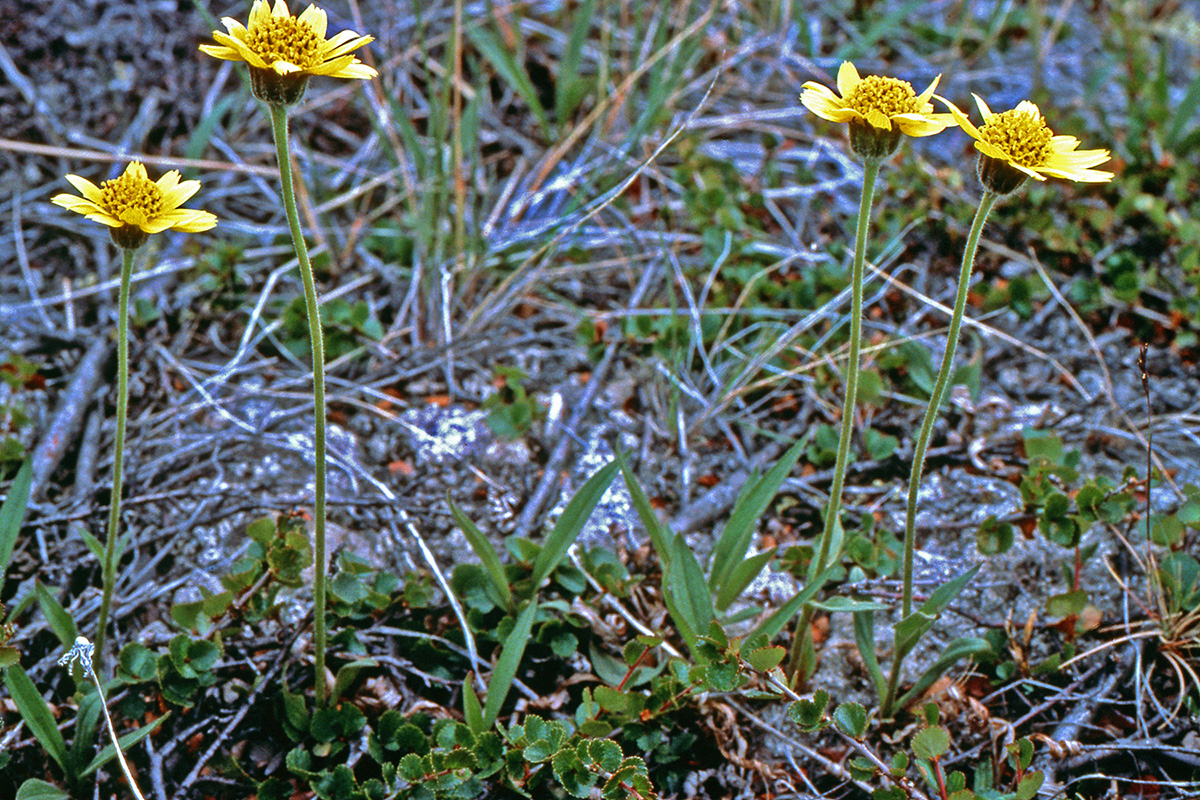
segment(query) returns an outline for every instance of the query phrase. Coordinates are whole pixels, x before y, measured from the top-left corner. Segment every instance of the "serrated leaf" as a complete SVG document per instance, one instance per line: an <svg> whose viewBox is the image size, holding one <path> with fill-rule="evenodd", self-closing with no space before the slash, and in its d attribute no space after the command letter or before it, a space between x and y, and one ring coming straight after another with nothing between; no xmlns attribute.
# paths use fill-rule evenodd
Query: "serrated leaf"
<svg viewBox="0 0 1200 800"><path fill-rule="evenodd" d="M1015 794L1016 800L1033 800L1044 782L1045 776L1041 771L1036 771L1026 774L1019 782Z"/></svg>
<svg viewBox="0 0 1200 800"><path fill-rule="evenodd" d="M854 739L860 739L865 735L868 716L865 707L855 702L847 702L838 706L833 713L833 721L838 730Z"/></svg>
<svg viewBox="0 0 1200 800"><path fill-rule="evenodd" d="M756 649L747 654L745 658L752 668L760 672L768 672L778 666L786 656L785 648L777 646L773 646Z"/></svg>
<svg viewBox="0 0 1200 800"><path fill-rule="evenodd" d="M925 760L930 760L941 757L948 751L950 742L948 730L940 726L925 727L916 733L912 741L912 750L914 755Z"/></svg>

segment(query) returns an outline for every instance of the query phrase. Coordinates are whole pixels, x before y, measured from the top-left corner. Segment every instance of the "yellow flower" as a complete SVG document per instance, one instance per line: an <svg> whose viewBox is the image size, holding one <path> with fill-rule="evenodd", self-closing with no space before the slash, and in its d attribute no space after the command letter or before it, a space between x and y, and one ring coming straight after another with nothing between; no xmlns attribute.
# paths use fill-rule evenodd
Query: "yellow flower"
<svg viewBox="0 0 1200 800"><path fill-rule="evenodd" d="M368 79L376 77L376 71L358 60L351 52L371 42L373 38L345 30L326 40L327 14L312 4L296 18L291 15L285 0L277 0L272 11L268 0L254 0L247 27L229 17L222 19L229 33L214 31L213 36L218 45L200 45L200 51L219 59L247 62L249 66L255 95L266 102L287 105L295 103L303 93L309 76L320 75L351 79Z"/></svg>
<svg viewBox="0 0 1200 800"><path fill-rule="evenodd" d="M187 232L197 232L210 229L216 225L216 217L212 213L178 207L197 192L201 184L196 180L180 181L180 173L175 170L169 171L156 182L150 181L143 163L131 162L119 178L105 181L98 187L90 181L70 173L65 177L82 195L59 194L52 198L51 202L109 227L112 240L120 247L134 249L142 244L149 235L169 229Z"/></svg>
<svg viewBox="0 0 1200 800"><path fill-rule="evenodd" d="M959 108L939 96L960 127L975 140L975 147L981 152L978 170L985 187L1000 194L1006 194L1017 189L1029 176L1042 182L1047 176L1082 182L1107 182L1113 178L1113 173L1090 168L1110 160L1109 150L1077 150L1080 141L1072 136L1054 135L1045 122L1038 107L1033 102L1023 101L1014 109L994 114L979 95L973 95L985 123L978 130Z"/></svg>
<svg viewBox="0 0 1200 800"><path fill-rule="evenodd" d="M900 134L918 137L935 135L954 123L953 117L944 113L934 113L930 100L940 79L940 74L919 96L908 82L893 78L880 76L861 77L852 63L847 61L842 63L837 76L837 86L840 97L827 87L812 81L804 83L801 103L818 116L831 121L850 124L851 147L859 156L880 158L891 154L898 147Z"/></svg>

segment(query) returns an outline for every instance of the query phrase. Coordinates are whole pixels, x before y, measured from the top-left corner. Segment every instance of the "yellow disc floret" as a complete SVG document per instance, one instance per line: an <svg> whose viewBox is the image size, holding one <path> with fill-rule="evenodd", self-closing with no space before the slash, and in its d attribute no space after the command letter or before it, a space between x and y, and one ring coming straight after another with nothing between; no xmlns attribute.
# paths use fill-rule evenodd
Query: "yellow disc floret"
<svg viewBox="0 0 1200 800"><path fill-rule="evenodd" d="M100 187L101 199L99 205L115 218L124 220L128 211L140 211L146 219L154 219L163 209L164 194L158 185L140 173L127 171L117 178L102 182Z"/></svg>
<svg viewBox="0 0 1200 800"><path fill-rule="evenodd" d="M269 16L262 23L250 27L246 34L245 44L267 63L286 62L304 70L318 66L324 60L322 50L323 38L304 21L292 16Z"/></svg>
<svg viewBox="0 0 1200 800"><path fill-rule="evenodd" d="M979 130L981 140L1007 155L1010 162L1032 169L1045 165L1052 152L1050 143L1053 134L1040 116L1036 116L1014 109L995 114Z"/></svg>
<svg viewBox="0 0 1200 800"><path fill-rule="evenodd" d="M919 102L916 94L910 83L897 79L879 76L868 76L857 83L844 99L845 105L865 117L876 111L888 117L898 114L917 114L922 112L924 103Z"/></svg>

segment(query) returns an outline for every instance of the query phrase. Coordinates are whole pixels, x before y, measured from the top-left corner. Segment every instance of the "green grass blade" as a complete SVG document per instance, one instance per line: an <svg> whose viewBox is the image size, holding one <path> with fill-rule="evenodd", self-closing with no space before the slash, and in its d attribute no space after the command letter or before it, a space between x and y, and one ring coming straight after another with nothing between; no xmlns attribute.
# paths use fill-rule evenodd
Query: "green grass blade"
<svg viewBox="0 0 1200 800"><path fill-rule="evenodd" d="M32 681L18 664L7 668L5 675L5 684L24 722L50 756L67 775L68 779L73 782L76 777L69 772L70 764L66 744L45 701L38 692Z"/></svg>
<svg viewBox="0 0 1200 800"><path fill-rule="evenodd" d="M774 547L769 550L744 559L735 565L728 578L720 588L716 601L716 608L721 611L727 609L733 601L737 599L751 582L755 579L779 549Z"/></svg>
<svg viewBox="0 0 1200 800"><path fill-rule="evenodd" d="M156 731L170 716L171 712L169 710L151 723L129 732L118 738L122 752L126 752L139 742ZM116 751L110 739L108 744L100 751L84 769L80 776L86 777L90 775L116 756Z"/></svg>
<svg viewBox="0 0 1200 800"><path fill-rule="evenodd" d="M852 614L856 644L864 665L872 679L881 702L886 690L887 680L881 669L875 649L875 616L873 611L862 611Z"/></svg>
<svg viewBox="0 0 1200 800"><path fill-rule="evenodd" d="M553 528L533 565L533 584L536 588L557 566L581 531L585 523L613 480L619 467L614 460L595 473L576 493Z"/></svg>
<svg viewBox="0 0 1200 800"><path fill-rule="evenodd" d="M623 452L618 449L616 453L616 460L622 473L623 479L632 499L633 504L658 556L664 572L669 568L670 561L671 539L668 530L662 525L650 504L649 500L630 468Z"/></svg>
<svg viewBox="0 0 1200 800"><path fill-rule="evenodd" d="M452 517L462 530L473 550L480 559L493 587L503 599L505 610L512 610L513 604L512 593L507 581L499 555L488 539L473 522L447 494L447 501L451 510Z"/></svg>
<svg viewBox="0 0 1200 800"><path fill-rule="evenodd" d="M788 622L837 572L837 568L829 568L807 584L804 588L785 603L760 624L747 636L747 640L764 634L769 642L786 626Z"/></svg>
<svg viewBox="0 0 1200 800"><path fill-rule="evenodd" d="M496 721L503 703L511 687L530 636L532 626L537 610L537 602L535 597L526 607L518 617L512 630L504 642L494 670L488 682L486 699L483 711L483 729L490 728Z"/></svg>
<svg viewBox="0 0 1200 800"><path fill-rule="evenodd" d="M473 684L471 675L463 683L463 694L464 718L472 733L477 736L487 730L487 726L484 721L483 709Z"/></svg>
<svg viewBox="0 0 1200 800"><path fill-rule="evenodd" d="M921 696L948 669L960 660L991 652L991 647L987 640L979 637L961 637L949 643L935 662L923 672L916 682L898 701L895 708L902 709L915 699Z"/></svg>
<svg viewBox="0 0 1200 800"><path fill-rule="evenodd" d="M596 0L584 0L576 10L571 31L557 77L555 103L556 119L561 122L568 119L585 96L588 82L582 78L581 65L583 45L587 40L596 11Z"/></svg>
<svg viewBox="0 0 1200 800"><path fill-rule="evenodd" d="M689 646L693 651L696 636L706 631L714 616L712 598L699 563L681 534L677 534L672 546L671 566L664 575L665 584L663 590L668 609Z"/></svg>
<svg viewBox="0 0 1200 800"><path fill-rule="evenodd" d="M0 509L0 578L6 571L25 516L30 495L32 475L32 461L27 459L18 472Z"/></svg>
<svg viewBox="0 0 1200 800"><path fill-rule="evenodd" d="M546 112L538 98L537 92L524 69L516 60L513 55L491 31L477 26L467 27L466 32L471 41L499 74L527 104L548 137L554 138L554 132Z"/></svg>
<svg viewBox="0 0 1200 800"><path fill-rule="evenodd" d="M74 621L70 615L50 592L39 582L35 582L35 587L38 603L52 630L66 649L73 646L78 635L78 631Z"/></svg>
<svg viewBox="0 0 1200 800"><path fill-rule="evenodd" d="M897 623L895 630L894 658L902 660L910 653L920 639L932 626L938 617L948 604L953 601L979 570L983 564L977 565L935 589L919 609Z"/></svg>
<svg viewBox="0 0 1200 800"><path fill-rule="evenodd" d="M745 558L760 518L779 491L805 447L804 439L792 445L772 468L739 497L717 543L714 547L710 567L710 586L720 597L725 595L724 587L734 567Z"/></svg>

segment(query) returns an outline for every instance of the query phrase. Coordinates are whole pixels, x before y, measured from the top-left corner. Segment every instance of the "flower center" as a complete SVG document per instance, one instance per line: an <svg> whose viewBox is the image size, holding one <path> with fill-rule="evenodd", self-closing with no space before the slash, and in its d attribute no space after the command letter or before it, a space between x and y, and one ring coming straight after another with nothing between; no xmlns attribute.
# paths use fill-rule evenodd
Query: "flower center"
<svg viewBox="0 0 1200 800"><path fill-rule="evenodd" d="M289 63L301 69L310 68L319 65L321 39L308 25L291 16L283 17L271 16L267 21L248 30L245 40L246 45L269 65L281 61Z"/></svg>
<svg viewBox="0 0 1200 800"><path fill-rule="evenodd" d="M865 116L870 111L877 111L889 117L904 113L920 113L921 109L915 92L908 82L888 77L868 76L857 83L844 99L845 105Z"/></svg>
<svg viewBox="0 0 1200 800"><path fill-rule="evenodd" d="M101 184L102 199L100 204L109 214L121 220L125 212L131 210L140 210L148 219L152 219L162 211L163 203L163 192L155 183L145 178L141 178L126 172L116 179L105 181Z"/></svg>
<svg viewBox="0 0 1200 800"><path fill-rule="evenodd" d="M1053 135L1041 117L1014 109L994 115L980 130L981 139L1006 154L1011 162L1031 169L1044 165L1051 153L1050 142Z"/></svg>

